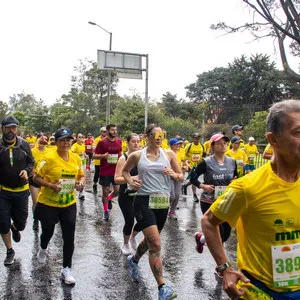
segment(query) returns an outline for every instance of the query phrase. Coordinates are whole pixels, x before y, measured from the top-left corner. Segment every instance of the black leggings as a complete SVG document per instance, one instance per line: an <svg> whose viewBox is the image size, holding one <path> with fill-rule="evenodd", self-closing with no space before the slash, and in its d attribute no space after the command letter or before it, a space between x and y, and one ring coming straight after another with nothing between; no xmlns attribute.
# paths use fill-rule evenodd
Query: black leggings
<svg viewBox="0 0 300 300"><path fill-rule="evenodd" d="M41 223L42 231L40 239L40 245L42 249L46 249L53 235L56 223L60 222L62 232L63 242L63 268L67 267L71 268L72 264L72 258L74 250L74 242L76 219L76 213L77 209L76 207L76 203L68 207L62 208L52 207L38 203L38 204L35 210L35 216Z"/></svg>
<svg viewBox="0 0 300 300"><path fill-rule="evenodd" d="M98 183L99 178L100 174L100 165L95 165L94 177L93 180L94 184Z"/></svg>
<svg viewBox="0 0 300 300"><path fill-rule="evenodd" d="M226 242L230 236L231 230L231 229L230 225L226 222L219 224L220 236L221 234L222 243ZM210 207L212 205L209 203L203 202L201 201L200 203L202 212L203 214L203 216Z"/></svg>
<svg viewBox="0 0 300 300"><path fill-rule="evenodd" d="M127 236L131 234L133 226L135 227L134 228L133 230L136 232L140 232L142 230L141 226L137 223L134 225L134 220L133 203L134 196L129 196L124 194L124 191L120 188L118 200L119 205L123 215L125 222L123 229L123 234Z"/></svg>

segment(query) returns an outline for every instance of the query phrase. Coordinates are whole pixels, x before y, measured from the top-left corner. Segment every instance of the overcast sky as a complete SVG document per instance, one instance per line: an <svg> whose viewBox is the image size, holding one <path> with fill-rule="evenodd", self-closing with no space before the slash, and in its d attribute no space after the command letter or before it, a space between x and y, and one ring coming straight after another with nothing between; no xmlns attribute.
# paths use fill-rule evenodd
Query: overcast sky
<svg viewBox="0 0 300 300"><path fill-rule="evenodd" d="M47 104L51 104L63 94L69 91L74 66L78 65L79 59L87 58L97 61L97 49L108 50L109 44L109 35L96 26L89 25L87 21L93 21L112 32L112 49L117 51L149 54L149 98L158 100L168 91L185 99L186 86L196 81L196 75L220 66L225 66L235 58L245 54L265 53L271 55L281 69L279 55L274 53L274 48L271 40L254 42L249 34L238 34L224 36L220 33L209 29L210 24L225 21L231 24L240 24L246 19L251 18L251 13L242 0L188 0L184 1L170 0L112 0L108 1L94 0L53 0L49 1L33 0L15 0L13 1L1 1L0 10L1 45L0 50L0 100L8 102L9 96L22 92L33 94L38 99L43 99ZM144 95L145 80L121 79L117 91L120 95L131 95L135 92Z"/></svg>

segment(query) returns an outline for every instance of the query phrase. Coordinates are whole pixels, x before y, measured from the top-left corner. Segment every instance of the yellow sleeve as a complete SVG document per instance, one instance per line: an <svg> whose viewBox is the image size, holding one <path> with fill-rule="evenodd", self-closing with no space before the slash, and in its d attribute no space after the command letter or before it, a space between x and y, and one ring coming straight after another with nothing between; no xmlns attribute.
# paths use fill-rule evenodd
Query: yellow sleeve
<svg viewBox="0 0 300 300"><path fill-rule="evenodd" d="M248 157L245 151L241 150L243 151L243 160L246 164L248 161Z"/></svg>
<svg viewBox="0 0 300 300"><path fill-rule="evenodd" d="M247 203L246 194L244 187L244 177L239 179L235 180L231 183L220 197L218 197L216 201L212 204L210 209L215 216L221 220L229 223L231 227L235 227L236 223L240 216L244 211L247 207Z"/></svg>

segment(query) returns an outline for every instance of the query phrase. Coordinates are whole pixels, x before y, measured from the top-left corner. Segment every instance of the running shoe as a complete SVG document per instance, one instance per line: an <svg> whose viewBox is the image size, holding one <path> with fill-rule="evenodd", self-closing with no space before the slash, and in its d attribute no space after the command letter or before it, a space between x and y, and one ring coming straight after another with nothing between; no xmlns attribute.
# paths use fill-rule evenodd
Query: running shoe
<svg viewBox="0 0 300 300"><path fill-rule="evenodd" d="M45 249L40 248L37 254L37 258L39 262L39 263L44 264L46 263L47 250Z"/></svg>
<svg viewBox="0 0 300 300"><path fill-rule="evenodd" d="M132 252L129 244L124 244L121 249L121 250L123 254L123 255L127 256L132 254Z"/></svg>
<svg viewBox="0 0 300 300"><path fill-rule="evenodd" d="M109 212L107 211L105 211L103 215L103 219L105 220L109 220Z"/></svg>
<svg viewBox="0 0 300 300"><path fill-rule="evenodd" d="M162 300L168 300L173 299L177 297L177 295L170 286L166 285L162 285L164 286L159 289L159 298L157 299Z"/></svg>
<svg viewBox="0 0 300 300"><path fill-rule="evenodd" d="M33 224L32 229L36 231L39 230L39 221L37 220L33 220Z"/></svg>
<svg viewBox="0 0 300 300"><path fill-rule="evenodd" d="M129 264L130 270L130 274L133 280L134 279L135 281L139 281L140 279L140 269L138 265L138 264L133 261L133 255L131 255L127 257L128 262Z"/></svg>
<svg viewBox="0 0 300 300"><path fill-rule="evenodd" d="M66 283L65 284L71 285L75 284L75 280L73 276L72 277L71 269L68 267L66 267L62 269L61 272L60 276L61 280L62 280Z"/></svg>
<svg viewBox="0 0 300 300"><path fill-rule="evenodd" d="M194 235L196 243L196 251L200 253L204 252L203 251L203 247L205 243L202 243L200 240L203 235L204 234L202 234L198 232L197 231Z"/></svg>
<svg viewBox="0 0 300 300"><path fill-rule="evenodd" d="M178 219L176 213L174 212L169 212L168 215L169 218L173 220L177 220Z"/></svg>
<svg viewBox="0 0 300 300"><path fill-rule="evenodd" d="M193 196L193 201L194 203L198 203L199 201L199 199L196 194Z"/></svg>
<svg viewBox="0 0 300 300"><path fill-rule="evenodd" d="M6 257L4 261L4 265L9 266L7 265L12 265L14 263L15 257L15 253L14 249L10 248L12 249L8 249L7 252Z"/></svg>
<svg viewBox="0 0 300 300"><path fill-rule="evenodd" d="M20 242L21 239L21 235L19 231L17 230L12 226L11 225L12 237L13 239L16 243Z"/></svg>
<svg viewBox="0 0 300 300"><path fill-rule="evenodd" d="M129 240L129 244L134 251L137 249L137 245L138 246L136 241L135 238L130 238Z"/></svg>

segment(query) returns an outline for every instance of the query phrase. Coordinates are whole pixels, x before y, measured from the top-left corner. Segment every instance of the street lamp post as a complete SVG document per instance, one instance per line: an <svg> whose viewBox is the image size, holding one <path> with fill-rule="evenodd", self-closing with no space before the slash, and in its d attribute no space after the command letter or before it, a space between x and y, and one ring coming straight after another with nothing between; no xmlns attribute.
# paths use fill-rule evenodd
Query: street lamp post
<svg viewBox="0 0 300 300"><path fill-rule="evenodd" d="M107 94L106 111L106 126L109 122L110 124L110 99L111 81L111 70L108 70L108 81ZM96 23L94 22L89 21L88 24L93 25L98 27L110 35L109 47L109 51L113 50L112 49L112 32L110 32L105 29Z"/></svg>

